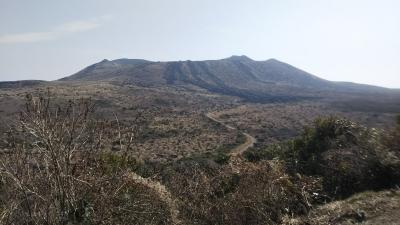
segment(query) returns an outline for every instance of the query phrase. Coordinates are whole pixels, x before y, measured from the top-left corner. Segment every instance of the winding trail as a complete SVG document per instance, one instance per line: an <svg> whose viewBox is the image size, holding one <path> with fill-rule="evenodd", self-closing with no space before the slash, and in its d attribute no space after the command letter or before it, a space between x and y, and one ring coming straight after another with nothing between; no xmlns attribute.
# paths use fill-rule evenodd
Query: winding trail
<svg viewBox="0 0 400 225"><path fill-rule="evenodd" d="M171 215L172 224L177 225L181 225L182 221L179 218L179 207L177 201L173 197L166 186L159 182L150 178L144 178L139 175L132 172L127 175L136 182L146 186L151 189L157 192L159 196L169 207ZM243 134L246 138L245 142L237 146L230 151L229 155L233 157L230 158L234 158L238 159L241 154L251 147L256 143L256 139L252 136L245 132L240 131L236 128L229 125L220 120L216 117L215 113L210 112L205 114L207 118L215 122L220 124L230 130L237 130Z"/></svg>
<svg viewBox="0 0 400 225"><path fill-rule="evenodd" d="M238 146L237 146L230 151L229 155L232 156L239 156L244 152L251 147L253 147L257 140L254 137L247 133L246 132L240 131L246 138L246 141ZM220 120L216 117L215 113L210 112L206 114L205 114L207 118L211 119L213 121L222 125L228 129L231 130L238 130L238 129L227 124Z"/></svg>

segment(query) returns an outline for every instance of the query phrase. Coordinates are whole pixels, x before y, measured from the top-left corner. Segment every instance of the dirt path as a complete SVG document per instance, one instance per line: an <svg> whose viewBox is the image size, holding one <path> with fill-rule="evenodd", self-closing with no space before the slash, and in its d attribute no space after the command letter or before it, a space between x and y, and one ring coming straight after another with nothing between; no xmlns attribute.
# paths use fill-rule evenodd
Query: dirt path
<svg viewBox="0 0 400 225"><path fill-rule="evenodd" d="M256 139L252 136L245 132L241 131L240 132L246 137L246 141L240 145L238 146L237 146L230 151L230 155L233 156L239 156L249 148L254 146L254 143L256 143ZM213 113L207 113L206 116L207 117L215 122L220 124L224 126L228 129L233 130L239 130L236 128L226 124L222 121L216 118L215 114Z"/></svg>
<svg viewBox="0 0 400 225"><path fill-rule="evenodd" d="M173 199L172 195L164 185L157 181L148 178L144 178L135 173L130 173L129 176L136 182L143 184L157 192L162 200L169 205L173 224L176 225L182 224L178 217L179 213L177 202ZM245 132L240 132L246 137L246 141L238 146L237 146L230 151L230 156L239 156L245 151L256 143L256 139L252 136ZM233 130L238 130L238 129L226 124L220 120L216 118L216 116L212 113L207 113L206 116L213 121L222 125L228 129Z"/></svg>

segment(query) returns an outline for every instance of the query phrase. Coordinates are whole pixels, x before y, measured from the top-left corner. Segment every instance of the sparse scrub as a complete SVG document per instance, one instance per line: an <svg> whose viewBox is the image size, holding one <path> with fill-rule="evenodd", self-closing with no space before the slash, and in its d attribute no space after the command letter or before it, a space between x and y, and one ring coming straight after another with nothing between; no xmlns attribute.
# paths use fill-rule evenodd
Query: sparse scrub
<svg viewBox="0 0 400 225"><path fill-rule="evenodd" d="M93 103L88 99L74 100L56 105L47 97L34 98L28 95L26 107L17 123L12 126L5 139L4 150L0 154L0 224L10 225L15 224L151 224L157 225L166 224L230 224L234 225L249 224L285 224L295 218L303 218L301 222L316 221L307 219L317 202L321 204L332 198L340 198L365 189L378 189L395 186L399 180L399 128L390 133L374 129L368 129L350 121L332 117L315 121L313 127L306 128L301 136L289 141L272 144L265 149L253 148L243 154L247 161L239 155L230 157L229 152L246 139L240 132L230 131L213 123L205 123L201 115L195 120L183 114L176 118L160 117L139 121L133 118L138 112L131 112L128 119L119 121L115 114L112 121L101 120L93 114ZM197 147L200 151L170 160L153 160L166 155L156 155L157 149L172 146L170 139L177 140L173 154L178 155L179 146L190 146L189 138L200 136L209 143ZM145 142L154 149L148 150L156 157L140 157L139 150ZM224 137L219 140L213 131L221 131ZM155 140L167 141L169 145L159 145ZM213 135L204 135L204 129Z"/></svg>

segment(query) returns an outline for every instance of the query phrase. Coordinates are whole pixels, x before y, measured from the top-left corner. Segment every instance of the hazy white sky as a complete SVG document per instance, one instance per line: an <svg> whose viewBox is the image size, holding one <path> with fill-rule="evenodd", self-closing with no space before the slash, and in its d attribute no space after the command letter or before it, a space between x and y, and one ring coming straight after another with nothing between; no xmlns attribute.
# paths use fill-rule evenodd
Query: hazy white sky
<svg viewBox="0 0 400 225"><path fill-rule="evenodd" d="M85 67L103 59L130 58L142 58L156 61L217 59L237 55L246 55L256 60L263 60L274 58L288 63L326 79L340 81L348 81L400 88L400 0L191 0L24 0L0 0L0 80L40 79L53 80L72 74Z"/></svg>

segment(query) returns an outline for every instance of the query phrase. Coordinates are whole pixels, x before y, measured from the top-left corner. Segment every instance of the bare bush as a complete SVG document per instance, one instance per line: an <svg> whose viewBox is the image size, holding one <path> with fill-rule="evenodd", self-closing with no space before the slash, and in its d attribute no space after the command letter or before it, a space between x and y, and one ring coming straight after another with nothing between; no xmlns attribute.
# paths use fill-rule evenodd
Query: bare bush
<svg viewBox="0 0 400 225"><path fill-rule="evenodd" d="M129 171L119 170L108 173L104 168L108 166L102 161L99 153L105 150L105 133L107 122L93 119L93 105L89 99L71 100L64 107L51 104L49 97L34 98L28 94L25 110L21 113L19 122L11 129L9 143L10 151L1 155L0 164L1 183L0 202L0 224L136 224L168 224L170 220L170 214L169 210L156 191L149 189L146 185L131 177ZM122 147L122 137L129 137L123 143L132 143L132 136L119 133L119 139Z"/></svg>

